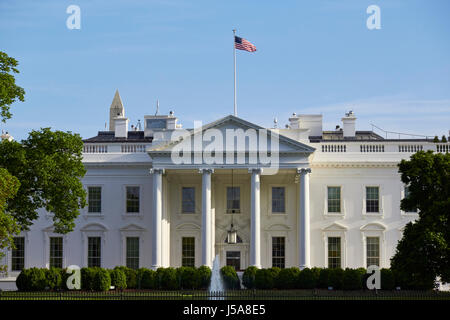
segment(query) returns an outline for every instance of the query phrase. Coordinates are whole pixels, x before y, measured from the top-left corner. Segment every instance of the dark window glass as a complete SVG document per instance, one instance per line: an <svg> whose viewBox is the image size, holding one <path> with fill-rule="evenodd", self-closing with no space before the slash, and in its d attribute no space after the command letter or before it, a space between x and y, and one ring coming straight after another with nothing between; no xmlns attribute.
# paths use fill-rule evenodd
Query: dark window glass
<svg viewBox="0 0 450 320"><path fill-rule="evenodd" d="M182 240L182 266L190 267L194 267L195 265L195 238L193 237L183 237Z"/></svg>
<svg viewBox="0 0 450 320"><path fill-rule="evenodd" d="M328 267L331 268L341 268L341 238L339 237L328 237Z"/></svg>
<svg viewBox="0 0 450 320"><path fill-rule="evenodd" d="M88 187L88 212L91 213L100 213L101 211L101 187Z"/></svg>
<svg viewBox="0 0 450 320"><path fill-rule="evenodd" d="M140 208L139 206L140 188L137 186L129 186L127 187L126 188L126 207L127 213L139 213Z"/></svg>
<svg viewBox="0 0 450 320"><path fill-rule="evenodd" d="M24 269L25 255L25 241L24 237L14 237L14 243L15 249L12 249L12 265L11 267L12 271L20 271Z"/></svg>
<svg viewBox="0 0 450 320"><path fill-rule="evenodd" d="M284 213L285 211L285 188L283 187L272 187L272 212L275 213Z"/></svg>
<svg viewBox="0 0 450 320"><path fill-rule="evenodd" d="M274 267L285 268L285 237L273 237L272 240L272 266Z"/></svg>
<svg viewBox="0 0 450 320"><path fill-rule="evenodd" d="M195 213L195 188L193 187L183 187L182 190L182 213Z"/></svg>
<svg viewBox="0 0 450 320"><path fill-rule="evenodd" d="M89 237L88 240L88 267L101 267L101 238L99 237Z"/></svg>
<svg viewBox="0 0 450 320"><path fill-rule="evenodd" d="M61 237L50 237L50 267L62 268L63 266L63 238Z"/></svg>

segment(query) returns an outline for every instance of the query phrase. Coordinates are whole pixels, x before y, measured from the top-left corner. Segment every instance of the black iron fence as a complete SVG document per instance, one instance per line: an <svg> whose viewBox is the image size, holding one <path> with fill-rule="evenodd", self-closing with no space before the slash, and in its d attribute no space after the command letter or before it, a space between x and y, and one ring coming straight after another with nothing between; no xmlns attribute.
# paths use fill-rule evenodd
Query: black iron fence
<svg viewBox="0 0 450 320"><path fill-rule="evenodd" d="M235 290L215 292L203 291L199 290L193 291L184 291L127 290L123 291L94 292L88 291L67 291L55 292L51 291L39 292L0 291L0 300L112 300L450 300L450 292L430 291L384 291L380 290L376 291L349 291L327 290Z"/></svg>

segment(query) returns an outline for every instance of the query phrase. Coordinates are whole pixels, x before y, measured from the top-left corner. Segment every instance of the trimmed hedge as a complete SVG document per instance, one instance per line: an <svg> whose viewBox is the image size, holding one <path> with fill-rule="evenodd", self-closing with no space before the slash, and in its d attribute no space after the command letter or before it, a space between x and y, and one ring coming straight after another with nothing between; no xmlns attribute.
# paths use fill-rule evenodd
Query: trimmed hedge
<svg viewBox="0 0 450 320"><path fill-rule="evenodd" d="M354 269L346 268L343 275L343 289L346 290L361 290L362 288L362 283L361 279L362 279L360 272L356 269Z"/></svg>
<svg viewBox="0 0 450 320"><path fill-rule="evenodd" d="M106 291L110 290L111 284L111 279L110 274L107 269L97 268L94 278L94 290L97 291Z"/></svg>
<svg viewBox="0 0 450 320"><path fill-rule="evenodd" d="M111 280L111 286L114 286L116 290L123 290L127 288L127 279L125 273L120 269L114 268L116 269L110 270L109 271L109 272Z"/></svg>
<svg viewBox="0 0 450 320"><path fill-rule="evenodd" d="M157 286L158 289L169 290L179 290L180 286L179 282L177 278L177 270L174 268L171 267L167 268L158 268L156 272Z"/></svg>
<svg viewBox="0 0 450 320"><path fill-rule="evenodd" d="M225 266L221 268L221 272L222 278L224 282L225 288L229 290L238 289L240 289L240 281L238 276L233 266Z"/></svg>
<svg viewBox="0 0 450 320"><path fill-rule="evenodd" d="M255 287L255 279L256 273L258 269L254 266L250 266L244 271L243 276L243 285L248 289L254 289Z"/></svg>
<svg viewBox="0 0 450 320"><path fill-rule="evenodd" d="M198 288L201 289L208 289L210 285L211 277L211 273L212 273L211 269L207 266L200 266L200 267L196 269L196 272L198 280Z"/></svg>
<svg viewBox="0 0 450 320"><path fill-rule="evenodd" d="M318 279L317 278L317 274L312 270L308 268L306 268L302 270L297 274L297 288L304 289L313 289L316 287Z"/></svg>
<svg viewBox="0 0 450 320"><path fill-rule="evenodd" d="M116 270L120 270L125 274L126 278L126 287L130 289L134 289L137 288L137 271L133 269L129 268L125 266L117 266L113 269Z"/></svg>
<svg viewBox="0 0 450 320"><path fill-rule="evenodd" d="M139 268L137 272L137 287L140 289L153 289L157 288L156 277L156 272L153 270L145 268Z"/></svg>

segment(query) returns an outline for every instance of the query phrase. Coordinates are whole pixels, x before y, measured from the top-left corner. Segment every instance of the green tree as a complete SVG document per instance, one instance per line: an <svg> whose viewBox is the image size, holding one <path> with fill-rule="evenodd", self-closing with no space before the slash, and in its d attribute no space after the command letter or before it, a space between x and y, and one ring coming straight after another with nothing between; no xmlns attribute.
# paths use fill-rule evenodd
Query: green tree
<svg viewBox="0 0 450 320"><path fill-rule="evenodd" d="M22 230L27 230L34 220L38 218L37 210L44 207L48 212L53 213L53 221L56 233L66 233L72 231L74 227L74 221L79 213L79 209L86 205L86 193L80 180L86 172L82 161L82 149L83 143L80 135L69 132L51 131L48 127L30 133L28 138L20 143L15 141L3 141L0 145L0 168L4 168L20 181L20 186L15 197L9 200L5 209L10 213ZM4 239L6 235L0 234L0 238Z"/></svg>
<svg viewBox="0 0 450 320"><path fill-rule="evenodd" d="M10 107L15 101L19 100L23 102L25 93L24 89L16 85L14 75L14 73L18 74L19 70L17 69L18 63L14 58L10 57L5 53L0 51L0 117L3 122L11 118Z"/></svg>
<svg viewBox="0 0 450 320"><path fill-rule="evenodd" d="M401 201L401 210L406 211L418 210L419 218L414 222L406 225L403 235L397 246L396 252L391 261L391 267L397 279L403 279L402 283L407 286L424 289L432 287L436 277L440 277L445 282L450 282L450 156L449 152L445 154L419 151L408 160L402 160L399 166L402 182L408 186L409 196Z"/></svg>
<svg viewBox="0 0 450 320"><path fill-rule="evenodd" d="M0 167L0 261L4 255L3 249L8 248L13 246L13 236L19 233L20 230L18 225L12 215L6 210L7 206L7 201L13 198L16 194L19 188L20 184L19 180L15 177L10 174L6 169ZM5 267L0 265L0 272L5 272Z"/></svg>

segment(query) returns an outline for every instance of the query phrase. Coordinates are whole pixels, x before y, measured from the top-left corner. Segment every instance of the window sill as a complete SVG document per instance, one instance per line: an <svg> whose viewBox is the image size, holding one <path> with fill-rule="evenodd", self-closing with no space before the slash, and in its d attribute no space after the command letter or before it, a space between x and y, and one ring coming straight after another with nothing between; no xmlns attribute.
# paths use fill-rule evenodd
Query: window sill
<svg viewBox="0 0 450 320"><path fill-rule="evenodd" d="M326 212L324 213L324 217L329 217L333 218L334 217L344 218L345 216L345 212L337 213L338 212L334 213Z"/></svg>
<svg viewBox="0 0 450 320"><path fill-rule="evenodd" d="M373 217L384 218L384 213L382 212L363 212L363 217Z"/></svg>
<svg viewBox="0 0 450 320"><path fill-rule="evenodd" d="M417 212L405 212L401 211L401 216L404 217L418 217L419 215L419 213Z"/></svg>
<svg viewBox="0 0 450 320"><path fill-rule="evenodd" d="M104 219L104 216L106 216L102 213L86 213L84 214L83 215L84 219L93 218L97 218Z"/></svg>
<svg viewBox="0 0 450 320"><path fill-rule="evenodd" d="M143 218L143 214L141 213L123 213L122 216L123 219L130 218L138 218L142 219Z"/></svg>

